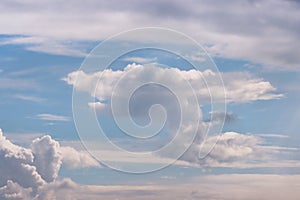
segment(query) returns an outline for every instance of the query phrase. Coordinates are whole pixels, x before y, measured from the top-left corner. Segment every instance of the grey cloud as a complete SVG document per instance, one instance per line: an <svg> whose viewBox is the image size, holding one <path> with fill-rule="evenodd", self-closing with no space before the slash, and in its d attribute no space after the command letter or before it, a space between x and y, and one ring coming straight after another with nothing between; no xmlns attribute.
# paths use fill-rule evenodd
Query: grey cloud
<svg viewBox="0 0 300 200"><path fill-rule="evenodd" d="M236 114L232 112L210 112L208 116L206 116L206 119L203 119L207 122L219 123L225 121L223 122L229 123L237 120L238 118L237 114Z"/></svg>
<svg viewBox="0 0 300 200"><path fill-rule="evenodd" d="M133 1L125 4L118 1L94 1L84 2L77 0L71 4L54 1L46 1L42 3L31 1L4 1L1 5L1 15L0 26L3 34L22 34L46 37L61 41L55 44L48 41L48 45L32 46L32 50L57 53L54 47L59 47L62 54L74 54L83 55L76 47L74 52L70 48L60 47L59 43L64 43L63 39L86 40L101 40L118 32L137 27L152 26L161 26L176 29L190 35L203 44L207 46L208 50L214 55L228 58L249 60L254 63L259 63L277 70L299 70L299 48L300 16L299 10L300 4L295 1L278 1L274 0L260 1L242 1L234 0L229 3L225 1L198 1L194 0L182 1ZM11 19L9 26L7 19ZM34 23L36 28L31 28Z"/></svg>

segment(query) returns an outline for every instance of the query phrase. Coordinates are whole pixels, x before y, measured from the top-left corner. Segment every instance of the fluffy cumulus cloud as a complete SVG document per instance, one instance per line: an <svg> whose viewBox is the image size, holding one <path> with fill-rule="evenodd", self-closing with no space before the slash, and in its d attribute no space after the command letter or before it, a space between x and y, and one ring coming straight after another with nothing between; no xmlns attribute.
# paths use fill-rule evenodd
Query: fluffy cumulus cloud
<svg viewBox="0 0 300 200"><path fill-rule="evenodd" d="M35 139L29 148L21 147L12 143L4 137L2 132L0 129L0 195L1 199L26 199L27 196L30 199L39 196L40 191L43 191L50 187L49 184L54 185L67 185L60 182L56 183L59 169L66 159L66 166L70 166L79 168L82 167L99 167L99 164L85 153L79 152L71 148L67 150L73 154L65 153L65 148L60 147L59 143L51 138L50 136L45 136ZM74 157L71 159L66 157L70 156Z"/></svg>
<svg viewBox="0 0 300 200"><path fill-rule="evenodd" d="M224 166L226 165L231 166L235 166L238 162L238 164L267 161L271 155L274 155L275 151L271 149L266 150L263 145L263 140L259 137L252 135L242 134L234 132L227 132L217 136L213 136L206 139L204 145L199 144L195 144L185 153L181 159L201 165L206 166ZM201 157L201 151L207 152L209 153Z"/></svg>
<svg viewBox="0 0 300 200"><path fill-rule="evenodd" d="M61 158L62 156L60 150L59 143L53 140L52 140L50 136L44 136L44 137L36 139L32 142L31 148L34 155L34 160L33 164L37 167L37 171L42 177L45 181L50 182L54 180L57 176L61 163Z"/></svg>
<svg viewBox="0 0 300 200"><path fill-rule="evenodd" d="M218 74L209 70L201 72L194 70L180 70L176 68L163 68L155 66L156 65L146 67L141 65L131 64L121 70L115 71L108 69L103 71L92 73L86 73L83 71L77 71L70 73L64 79L68 84L73 85L76 89L88 92L102 101L111 99L113 89L121 78L128 84L120 86L125 90L134 86L136 82L146 79L154 82L159 82L163 79L166 80L167 86L175 85L179 89L182 94L192 96L194 91L199 100L200 104L210 101L210 92L213 92L216 100L222 101L224 97L222 95L225 88L226 92L227 102L232 102L241 103L259 100L267 100L279 98L283 95L274 93L276 89L271 84L271 83L260 78L255 77L248 73L238 73L230 72L221 74L225 85L219 84L216 80ZM181 87L186 80L192 85L193 90L186 90L186 88ZM103 109L103 104L91 104L96 108L98 107ZM210 84L207 89L206 83ZM134 74L129 71L134 70ZM125 74L130 73L129 77ZM149 91L150 94L153 91Z"/></svg>

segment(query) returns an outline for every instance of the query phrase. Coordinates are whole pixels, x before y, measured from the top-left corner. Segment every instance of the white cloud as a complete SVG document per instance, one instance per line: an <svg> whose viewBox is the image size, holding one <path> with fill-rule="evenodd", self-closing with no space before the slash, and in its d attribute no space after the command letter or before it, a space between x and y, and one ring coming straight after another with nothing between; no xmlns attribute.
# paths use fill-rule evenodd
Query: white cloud
<svg viewBox="0 0 300 200"><path fill-rule="evenodd" d="M88 103L88 104L90 108L100 112L106 109L107 109L107 104L106 104L99 102L92 102Z"/></svg>
<svg viewBox="0 0 300 200"><path fill-rule="evenodd" d="M127 57L122 60L136 63L140 64L151 63L158 61L157 60L156 56L155 58L151 58L137 57Z"/></svg>
<svg viewBox="0 0 300 200"><path fill-rule="evenodd" d="M258 134L256 135L262 137L266 137L281 138L289 138L289 136L288 135L276 134L269 133L267 134Z"/></svg>
<svg viewBox="0 0 300 200"><path fill-rule="evenodd" d="M17 95L13 95L14 98L23 100L28 101L36 102L38 103L46 100L46 99L34 96L25 95L19 94L15 94Z"/></svg>
<svg viewBox="0 0 300 200"><path fill-rule="evenodd" d="M37 117L38 119L48 121L70 121L70 118L65 116L56 115L50 114L38 114Z"/></svg>
<svg viewBox="0 0 300 200"><path fill-rule="evenodd" d="M289 199L298 199L299 195L300 178L299 175L274 175L252 174L233 174L211 175L195 177L186 182L173 181L173 177L167 176L161 176L162 182L158 182L154 184L119 185L108 185L104 186L90 185L79 185L68 179L54 179L57 175L57 166L60 166L59 160L72 167L78 167L78 163L82 163L82 167L94 166L95 162L89 159L79 152L72 148L68 147L60 147L59 144L48 136L34 140L31 146L32 149L27 149L13 144L4 137L0 130L0 198L6 200L18 200L69 199L99 199L99 197L107 199L114 199L118 198L127 199L170 199L197 199L201 198L208 199L257 199L263 196L266 199L282 199L282 193ZM251 162L259 158L268 159L264 151L262 143L262 139L252 135L246 135L230 132L223 134L219 142L209 156L210 161L214 160L222 163L247 160ZM290 166L298 167L299 163L291 162ZM49 182L43 179L43 177L49 177ZM277 166L267 162L263 164L271 164L272 167ZM270 147L272 153L276 148ZM71 157L80 157L77 159L69 157Z"/></svg>
<svg viewBox="0 0 300 200"><path fill-rule="evenodd" d="M265 162L269 159L271 154L275 152L271 149L268 151L262 147L263 140L261 138L251 135L240 134L235 132L226 132L219 136L215 136L208 138L205 142L207 143L203 147L203 149L207 148L211 148L212 144L213 143L217 142L214 147L204 159L199 159L198 162L205 165L217 165L220 163L230 163L234 165L235 162L242 163L250 163L260 161L260 162L265 161ZM199 146L199 151L201 150Z"/></svg>
<svg viewBox="0 0 300 200"><path fill-rule="evenodd" d="M75 149L66 147L60 147L59 143L47 135L34 140L29 148L24 148L12 143L4 137L0 128L0 199L32 199L35 197L39 197L46 188L48 189L55 185L61 189L66 186L67 180L56 181L61 164L72 167L80 168L83 167L99 167L99 164L91 157L87 154L82 152L77 152ZM70 156L73 158L68 158Z"/></svg>
<svg viewBox="0 0 300 200"><path fill-rule="evenodd" d="M0 40L0 45L5 45L9 44L18 45L25 45L25 49L30 51L39 52L56 55L62 55L69 56L82 57L86 56L85 49L84 45L79 45L78 42L71 42L60 40L51 39L47 37L29 36L18 36L14 37L10 37L5 39ZM78 48L82 48L81 50Z"/></svg>
<svg viewBox="0 0 300 200"><path fill-rule="evenodd" d="M215 80L217 75L215 73L208 70L203 72L199 72L195 70L186 71L175 68L162 68L154 66L149 66L145 67L141 65L132 64L125 67L124 71L117 70L119 71L106 70L89 74L82 71L77 71L70 73L63 80L69 84L74 86L76 89L88 92L93 96L95 96L100 100L109 100L111 97L113 89L119 79L131 70L136 68L134 76L125 77L128 84L123 86L125 90L128 86L130 89L130 83L142 79L147 72L147 80L149 79L153 81L164 79L169 81L169 85L176 85L179 89L182 85L180 77L188 81L189 81L197 96L200 102L209 101L210 97L209 92L203 79L204 78L209 85L209 88L219 100L222 100L222 94L224 89L224 85L217 85ZM271 84L271 83L260 78L257 78L248 73L236 73L229 72L227 73L221 73L225 85L227 102L232 102L241 103L259 100L264 100L277 99L283 96L280 94L274 94L275 89ZM191 95L190 91L184 91L181 92L187 95ZM97 83L99 84L94 95L94 89Z"/></svg>
<svg viewBox="0 0 300 200"><path fill-rule="evenodd" d="M59 143L55 141L49 136L45 136L36 139L32 141L31 148L32 152L34 155L34 161L33 163L36 167L37 172L38 172L45 181L50 182L51 182L57 178L58 174L61 164L61 155Z"/></svg>
<svg viewBox="0 0 300 200"><path fill-rule="evenodd" d="M116 33L133 28L157 26L176 29L186 33L205 45L212 54L230 58L244 59L260 63L278 70L299 70L299 50L298 46L300 21L298 1L252 1L242 2L235 0L230 3L219 1L204 1L188 0L184 2L178 0L174 1L162 1L156 2L134 1L127 5L124 5L118 1L100 2L96 1L84 2L77 0L71 5L56 1L46 1L42 4L31 1L11 3L3 2L0 11L1 34L20 34L34 36L40 38L51 38L51 41L60 41L79 40L102 40ZM47 42L43 45L30 47L37 50L60 53L59 45ZM26 38L27 42L33 42L31 38ZM35 39L40 43L45 41L42 39ZM34 29L31 24L35 24Z"/></svg>
<svg viewBox="0 0 300 200"><path fill-rule="evenodd" d="M300 162L296 159L289 159L296 156L299 152L299 148L295 147L272 146L267 139L258 135L250 134L245 134L234 132L226 132L216 136L207 137L203 144L199 143L194 143L184 155L179 159L204 167L218 167L241 168L256 168L263 167L261 168L278 167L289 167L296 168L300 166ZM280 135L274 135L274 137L285 138ZM285 158L283 157L289 154L289 158Z"/></svg>
<svg viewBox="0 0 300 200"><path fill-rule="evenodd" d="M45 182L40 175L36 170L36 166L32 165L34 156L30 149L23 148L13 144L3 136L1 129L0 131L0 158L1 162L0 179L0 185L3 186L7 181L11 180L19 184L24 187L30 187L34 189L44 184Z"/></svg>
<svg viewBox="0 0 300 200"><path fill-rule="evenodd" d="M71 147L65 146L67 147L62 146L60 149L63 156L62 160L63 164L64 165L69 168L76 168L95 167L100 167L100 166L99 162L94 159L88 152L84 151L78 151Z"/></svg>
<svg viewBox="0 0 300 200"><path fill-rule="evenodd" d="M131 110L131 117L134 119L139 119L147 117L147 112L151 105L156 104L160 104L166 109L167 115L166 127L171 134L177 131L181 112L178 109L178 105L173 96L168 91L161 88L148 86L142 90L140 94L137 92L132 94L129 105L125 105L127 92L137 83L147 80L157 83L164 79L166 87L171 86L176 87L180 94L191 98L195 91L198 98L199 104L206 104L210 102L210 94L206 87L206 83L210 83L209 88L214 93L215 101L222 101L222 93L224 86L218 84L214 81L217 74L208 70L203 72L199 72L195 70L186 71L175 68L161 68L153 65L145 67L141 65L132 64L127 66L124 70L113 71L109 69L102 72L97 72L88 74L82 71L76 71L71 73L64 79L68 84L73 85L76 89L86 92L100 101L104 101L111 102L113 91L117 84L121 89L117 91L118 98L124 101L119 106L128 106ZM204 139L205 131L209 122L188 124L191 118L195 118L196 111L188 107L189 104L181 104L181 109L188 113L190 118L182 123L182 126L187 127L181 134L183 138L187 134L191 134L193 129L199 124L196 134L196 138L190 148L180 159L198 164L205 164L215 162L219 163L245 159L253 160L255 155L265 155L262 149L258 147L258 137L242 135L243 134L231 134L232 146L218 144L214 150L204 162L198 159L200 145ZM224 81L226 91L227 102L242 103L260 100L267 100L280 98L283 95L274 93L275 89L270 83L247 73L230 73L221 73ZM89 106L100 107L100 110L110 109L110 104L97 103L89 103ZM209 138L206 144L205 152L211 148L217 140L217 138ZM163 152L160 156L172 157L175 150ZM184 81L188 81L191 85L194 91L189 90L183 87ZM218 118L226 118L226 115L217 112L213 115ZM227 155L219 155L219 153L228 150ZM182 147L184 140L181 141L176 148ZM125 84L118 84L121 77ZM224 138L229 137L230 133L225 133ZM122 160L124 156L118 155ZM238 142L245 142L243 145ZM205 84L202 78L206 80ZM95 86L98 82L98 87ZM114 159L116 157L109 157Z"/></svg>

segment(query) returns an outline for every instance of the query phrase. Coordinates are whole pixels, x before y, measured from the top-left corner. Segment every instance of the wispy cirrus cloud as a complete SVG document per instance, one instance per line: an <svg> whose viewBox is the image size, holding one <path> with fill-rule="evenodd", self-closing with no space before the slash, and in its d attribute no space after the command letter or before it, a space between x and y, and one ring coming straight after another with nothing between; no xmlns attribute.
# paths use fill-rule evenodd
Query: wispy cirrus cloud
<svg viewBox="0 0 300 200"><path fill-rule="evenodd" d="M3 38L5 39L0 39L0 45L20 45L24 46L26 50L30 51L39 52L55 55L60 55L78 57L83 57L87 55L86 52L86 47L79 42L74 41L72 42L61 40L53 39L45 37L35 36L14 36L16 37Z"/></svg>
<svg viewBox="0 0 300 200"><path fill-rule="evenodd" d="M64 122L70 121L70 117L59 115L57 115L45 113L44 114L40 114L36 115L36 118L40 120L49 121L66 121Z"/></svg>
<svg viewBox="0 0 300 200"><path fill-rule="evenodd" d="M5 77L1 78L0 76L0 89L5 90L37 90L41 87L40 86L34 79L16 78L11 78Z"/></svg>
<svg viewBox="0 0 300 200"><path fill-rule="evenodd" d="M12 98L14 98L27 101L35 102L37 103L42 102L46 100L45 98L42 98L34 96L21 94L16 94L12 96L14 97Z"/></svg>
<svg viewBox="0 0 300 200"><path fill-rule="evenodd" d="M158 60L157 59L156 57L152 58L138 57L126 57L122 60L132 62L140 64L152 63Z"/></svg>
<svg viewBox="0 0 300 200"><path fill-rule="evenodd" d="M257 134L258 136L262 137L266 137L269 138L267 137L274 138L287 138L285 139L289 138L289 135L277 134L269 133L267 134Z"/></svg>

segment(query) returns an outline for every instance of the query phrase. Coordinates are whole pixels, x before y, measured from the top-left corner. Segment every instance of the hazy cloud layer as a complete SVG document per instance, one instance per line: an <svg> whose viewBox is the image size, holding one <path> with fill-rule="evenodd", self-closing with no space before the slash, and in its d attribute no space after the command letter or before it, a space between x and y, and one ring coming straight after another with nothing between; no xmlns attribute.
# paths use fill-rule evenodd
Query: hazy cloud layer
<svg viewBox="0 0 300 200"><path fill-rule="evenodd" d="M67 200L76 199L86 199L97 200L101 198L109 200L122 199L128 200L143 199L151 200L155 199L159 200L168 199L182 200L183 199L216 199L231 200L268 199L279 200L283 199L298 200L300 194L298 189L300 185L300 179L299 175L280 175L248 174L225 174L221 175L212 175L195 177L187 183L185 181L179 182L169 181L164 183L158 182L151 185L141 185L113 186L80 186L67 179L48 184L40 190L39 195L33 200L55 199L63 199ZM0 188L0 192L6 192L6 199L15 199L32 200L30 196L28 198L28 190L21 187L15 183L10 182L5 188Z"/></svg>

